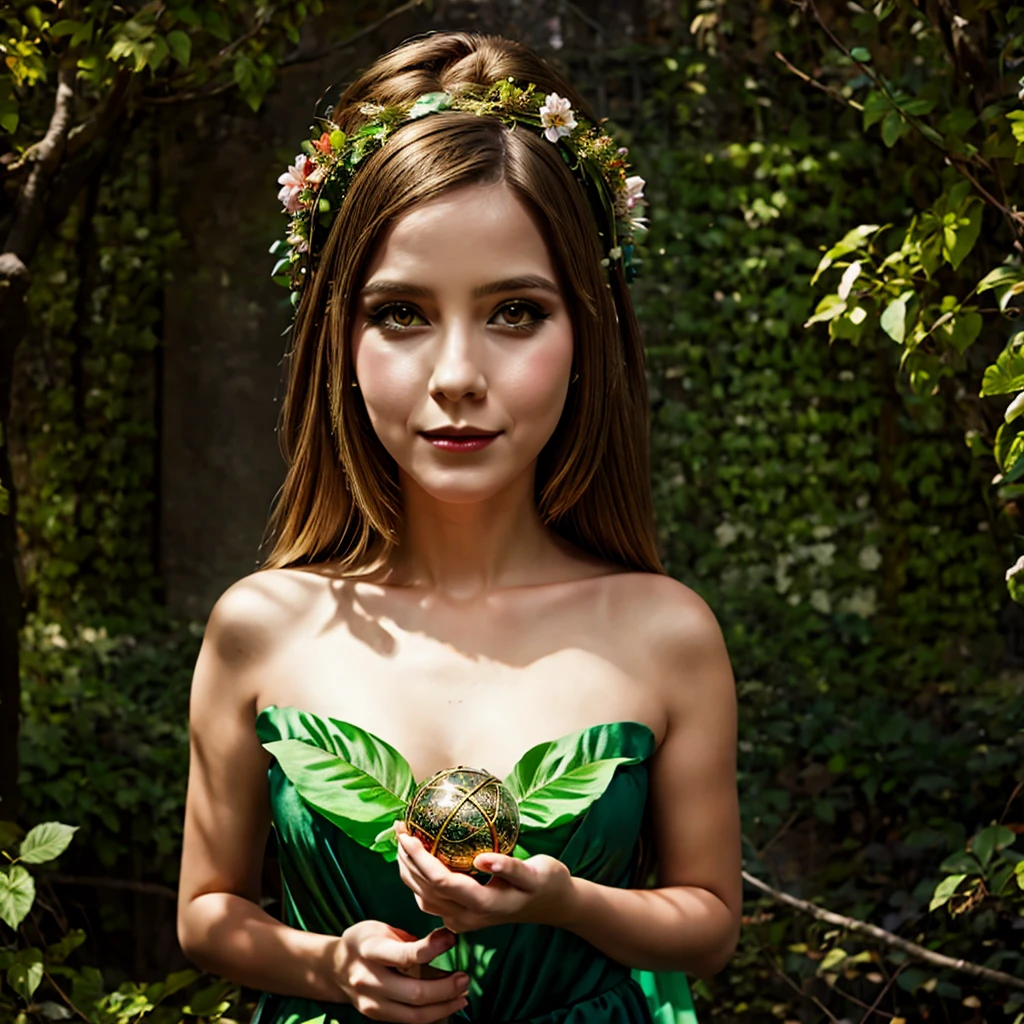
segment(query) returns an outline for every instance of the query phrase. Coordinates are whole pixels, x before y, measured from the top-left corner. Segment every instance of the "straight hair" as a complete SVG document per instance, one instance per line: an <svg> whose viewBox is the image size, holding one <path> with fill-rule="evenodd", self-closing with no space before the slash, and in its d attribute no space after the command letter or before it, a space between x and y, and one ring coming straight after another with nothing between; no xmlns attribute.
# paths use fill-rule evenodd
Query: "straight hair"
<svg viewBox="0 0 1024 1024"><path fill-rule="evenodd" d="M361 164L336 215L316 268L307 273L287 352L287 387L277 435L288 469L270 517L263 545L273 544L260 569L330 562L347 575L361 576L381 566L398 540L403 511L397 468L373 430L354 377L350 339L359 291L379 240L398 218L419 204L468 185L506 183L531 212L548 245L574 329L574 370L578 375L554 432L537 459L535 498L541 520L563 538L598 557L632 570L664 573L657 550L649 473L647 384L641 335L620 264L601 266L608 230L556 147L536 132L464 111L444 111L406 123ZM449 31L416 37L383 56L342 92L330 116L347 133L366 121L359 108L368 103L404 105L426 92L477 89L506 78L569 98L574 109L597 124L585 100L548 64L522 44L497 36Z"/></svg>

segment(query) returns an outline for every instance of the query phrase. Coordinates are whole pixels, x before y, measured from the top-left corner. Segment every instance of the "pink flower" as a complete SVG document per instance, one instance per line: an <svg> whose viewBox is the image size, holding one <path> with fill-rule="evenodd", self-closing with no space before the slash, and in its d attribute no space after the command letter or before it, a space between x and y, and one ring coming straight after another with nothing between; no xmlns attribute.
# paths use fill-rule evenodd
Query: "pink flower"
<svg viewBox="0 0 1024 1024"><path fill-rule="evenodd" d="M552 93L545 96L545 103L539 110L542 125L545 129L544 134L547 139L552 142L557 142L560 137L569 135L577 123L574 117L569 100L561 97L556 93Z"/></svg>
<svg viewBox="0 0 1024 1024"><path fill-rule="evenodd" d="M300 192L311 183L311 176L316 168L314 162L304 154L299 154L286 172L279 176L278 183L283 186L278 193L278 198L283 204L286 211L290 213L295 213L305 205L299 198Z"/></svg>
<svg viewBox="0 0 1024 1024"><path fill-rule="evenodd" d="M626 190L625 199L627 209L632 209L638 202L644 198L643 194L643 190L645 186L645 180L639 176L630 176L625 179Z"/></svg>

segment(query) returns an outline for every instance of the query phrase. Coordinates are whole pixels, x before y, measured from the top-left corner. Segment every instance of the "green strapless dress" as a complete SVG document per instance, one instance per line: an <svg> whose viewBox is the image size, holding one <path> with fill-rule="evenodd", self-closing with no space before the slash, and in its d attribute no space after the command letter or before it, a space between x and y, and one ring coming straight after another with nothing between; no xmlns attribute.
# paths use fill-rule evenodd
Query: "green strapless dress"
<svg viewBox="0 0 1024 1024"><path fill-rule="evenodd" d="M336 936L358 920L377 919L421 937L441 925L440 918L423 913L399 875L393 821L401 816L417 785L403 756L379 737L350 723L272 704L257 715L257 736L273 758L268 773L272 814L282 875L283 922L295 928ZM433 966L469 974L468 1006L452 1018L459 1024L513 1022L536 1024L697 1024L685 974L632 969L612 959L573 932L547 925L509 924L459 934L455 947L431 961ZM573 874L608 886L627 887L632 877L648 785L648 763L657 743L648 725L627 721L593 725L530 749L504 781L516 797L522 818L517 857L547 854L565 862ZM319 1003L302 997L263 993L251 1024L348 1024L367 1019L349 1004Z"/></svg>

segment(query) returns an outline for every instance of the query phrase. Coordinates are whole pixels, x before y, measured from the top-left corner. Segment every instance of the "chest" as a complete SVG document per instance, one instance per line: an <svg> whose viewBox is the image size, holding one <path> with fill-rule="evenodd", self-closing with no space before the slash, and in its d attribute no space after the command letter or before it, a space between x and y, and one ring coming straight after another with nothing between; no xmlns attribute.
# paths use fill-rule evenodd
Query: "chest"
<svg viewBox="0 0 1024 1024"><path fill-rule="evenodd" d="M598 623L588 624L584 616L563 615L557 624L540 615L531 623L478 615L462 621L442 614L415 627L380 612L304 633L285 645L261 682L258 706L290 706L359 725L387 742L404 756L418 780L446 767L462 763L504 777L529 748L579 729L606 722L635 721L645 723L657 736L663 735L663 711L651 686L644 683L642 658Z"/></svg>

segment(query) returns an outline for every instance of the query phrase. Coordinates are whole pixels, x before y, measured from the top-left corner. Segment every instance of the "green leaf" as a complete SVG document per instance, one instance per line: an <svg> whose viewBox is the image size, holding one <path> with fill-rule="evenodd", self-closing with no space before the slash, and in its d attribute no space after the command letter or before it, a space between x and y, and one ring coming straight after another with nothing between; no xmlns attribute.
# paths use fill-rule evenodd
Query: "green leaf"
<svg viewBox="0 0 1024 1024"><path fill-rule="evenodd" d="M863 63L871 63L871 52L866 48L861 46L856 46L850 51L852 58L856 61Z"/></svg>
<svg viewBox="0 0 1024 1024"><path fill-rule="evenodd" d="M989 366L984 370L980 396L985 397L1002 394L1009 394L1024 389L1024 355L1012 350L1006 350L997 357L996 363Z"/></svg>
<svg viewBox="0 0 1024 1024"><path fill-rule="evenodd" d="M884 144L891 149L908 127L899 110L890 110L883 119L881 133Z"/></svg>
<svg viewBox="0 0 1024 1024"><path fill-rule="evenodd" d="M862 266L861 261L854 261L847 267L842 276L837 292L839 299L843 300L847 300L853 285L861 272Z"/></svg>
<svg viewBox="0 0 1024 1024"><path fill-rule="evenodd" d="M378 840L382 831L404 813L416 789L411 769L402 755L379 737L346 721L318 716L298 709L269 706L257 717L257 731L265 749L275 757L280 767L306 803L340 828L356 842L384 853L386 859L395 859L398 851L393 843L382 851ZM288 735L290 730L310 735L311 741L276 737Z"/></svg>
<svg viewBox="0 0 1024 1024"><path fill-rule="evenodd" d="M979 334L982 326L982 316L976 312L970 311L961 313L944 324L939 328L937 333L961 354L975 341Z"/></svg>
<svg viewBox="0 0 1024 1024"><path fill-rule="evenodd" d="M0 870L0 917L12 930L16 930L31 909L36 893L34 880L27 870L19 865L14 865L5 870Z"/></svg>
<svg viewBox="0 0 1024 1024"><path fill-rule="evenodd" d="M187 33L176 29L169 32L166 37L166 41L171 53L176 61L183 67L188 67L191 59L191 40Z"/></svg>
<svg viewBox="0 0 1024 1024"><path fill-rule="evenodd" d="M28 964L18 962L8 968L6 976L9 984L22 999L27 1003L31 1002L32 997L42 980L43 974L43 964L40 962Z"/></svg>
<svg viewBox="0 0 1024 1024"><path fill-rule="evenodd" d="M988 865L994 853L1012 844L1015 836L1012 830L1000 825L990 825L975 835L971 842L971 852L977 857L983 868Z"/></svg>
<svg viewBox="0 0 1024 1024"><path fill-rule="evenodd" d="M16 131L19 121L19 108L16 100L10 99L0 100L0 128L12 134Z"/></svg>
<svg viewBox="0 0 1024 1024"><path fill-rule="evenodd" d="M878 90L874 90L869 93L864 102L863 121L862 127L865 131L884 118L886 114L892 110L892 104L884 93Z"/></svg>
<svg viewBox="0 0 1024 1024"><path fill-rule="evenodd" d="M78 827L66 825L58 822L46 822L32 828L22 842L19 851L19 857L23 862L31 864L41 864L53 860L65 851Z"/></svg>
<svg viewBox="0 0 1024 1024"><path fill-rule="evenodd" d="M75 20L67 19L63 19L55 23L50 27L49 32L52 37L57 38L67 35L70 36L76 34L81 28L83 23Z"/></svg>
<svg viewBox="0 0 1024 1024"><path fill-rule="evenodd" d="M959 210L954 225L946 225L943 230L943 244L942 255L956 269L973 248L979 235L982 221L983 205L980 200L972 196Z"/></svg>
<svg viewBox="0 0 1024 1024"><path fill-rule="evenodd" d="M864 246L865 242L871 235L880 230L880 226L876 224L863 224L854 228L824 254L811 280L811 285L815 284L820 275L832 265L834 261Z"/></svg>
<svg viewBox="0 0 1024 1024"><path fill-rule="evenodd" d="M228 998L234 987L232 983L226 980L221 979L198 991L184 1010L185 1013L200 1017L215 1017L226 1011L231 1005Z"/></svg>
<svg viewBox="0 0 1024 1024"><path fill-rule="evenodd" d="M845 950L840 947L833 947L817 965L817 973L820 974L832 970L845 960L846 960L848 955Z"/></svg>
<svg viewBox="0 0 1024 1024"><path fill-rule="evenodd" d="M934 892L933 897L929 905L929 910L932 911L946 904L953 895L956 889L963 880L968 877L966 874L955 874L944 879L939 883Z"/></svg>
<svg viewBox="0 0 1024 1024"><path fill-rule="evenodd" d="M979 282L977 289L979 294L988 290L994 290L1000 310L1004 312L1008 306L1011 298L1024 291L1024 268L1005 264L994 269Z"/></svg>
<svg viewBox="0 0 1024 1024"><path fill-rule="evenodd" d="M835 293L823 297L816 306L815 313L802 325L806 328L816 323L827 322L844 313L847 308L847 303L839 298Z"/></svg>
<svg viewBox="0 0 1024 1024"><path fill-rule="evenodd" d="M86 933L81 929L73 929L63 936L59 941L48 946L46 952L46 958L47 962L55 964L61 963L68 955L82 944L86 938Z"/></svg>
<svg viewBox="0 0 1024 1024"><path fill-rule="evenodd" d="M880 324L882 328L895 342L902 344L905 339L907 307L906 292L888 305L881 315Z"/></svg>
<svg viewBox="0 0 1024 1024"><path fill-rule="evenodd" d="M653 737L648 727L636 722L621 722L602 727L580 730L555 740L537 744L523 755L503 782L519 804L522 832L553 828L568 822L583 812L604 793L620 765L639 762L652 751ZM614 753L624 749L624 754Z"/></svg>
<svg viewBox="0 0 1024 1024"><path fill-rule="evenodd" d="M410 109L407 116L409 120L417 119L428 114L440 111L450 107L452 96L448 92L438 91L421 95Z"/></svg>

